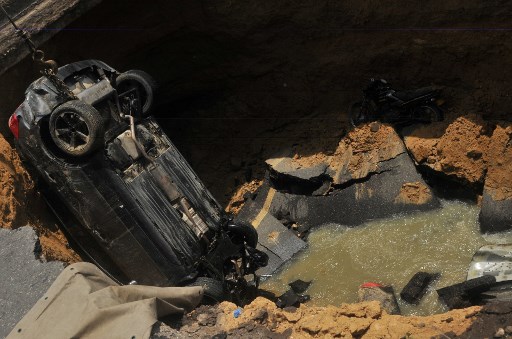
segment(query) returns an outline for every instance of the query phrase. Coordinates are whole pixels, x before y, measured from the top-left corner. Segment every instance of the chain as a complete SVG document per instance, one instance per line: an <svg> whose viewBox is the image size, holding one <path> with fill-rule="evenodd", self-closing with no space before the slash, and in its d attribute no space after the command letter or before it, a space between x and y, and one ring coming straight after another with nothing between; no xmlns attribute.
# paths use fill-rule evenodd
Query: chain
<svg viewBox="0 0 512 339"><path fill-rule="evenodd" d="M45 60L44 57L45 56L43 51L37 49L35 44L30 38L29 34L19 28L0 3L0 9L8 19L13 26L17 34L24 40L31 52L33 61L41 67L41 74L50 80L50 82L54 85L58 92L60 97L65 101L69 100L76 99L76 97L69 89L63 81L59 78L56 75L58 68L57 63L53 60Z"/></svg>
<svg viewBox="0 0 512 339"><path fill-rule="evenodd" d="M67 101L77 99L77 98L74 94L62 80L56 76L56 75L51 68L45 68L40 72L44 75L43 76L50 80L50 82L54 85L57 90L58 94L62 100Z"/></svg>

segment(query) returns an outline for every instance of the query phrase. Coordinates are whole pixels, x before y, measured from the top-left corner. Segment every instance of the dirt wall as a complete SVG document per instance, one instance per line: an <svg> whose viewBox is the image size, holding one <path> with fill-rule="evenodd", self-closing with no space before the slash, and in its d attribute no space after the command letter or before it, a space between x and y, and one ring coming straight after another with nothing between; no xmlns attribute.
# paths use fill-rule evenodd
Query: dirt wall
<svg viewBox="0 0 512 339"><path fill-rule="evenodd" d="M173 139L218 199L225 203L233 187L242 184L248 176L261 176L262 160L280 149L313 140L320 146L310 154L322 149L334 149L343 131L348 103L360 96L360 90L369 77L382 77L402 88L435 84L445 86L446 108L454 114L469 113L506 118L512 102L508 92L509 56L512 51L512 44L508 38L509 15L512 5L505 1L431 1L427 7L406 1L390 3L374 1L282 1L278 3L217 1L213 3L199 0L181 1L156 0L151 2L104 0L101 4L85 14L43 46L47 55L65 63L86 58L102 59L120 69L141 68L154 75L161 85L160 104L157 114ZM5 95L0 98L1 116L6 117L21 102L23 89L37 74L27 59L0 78L0 87Z"/></svg>

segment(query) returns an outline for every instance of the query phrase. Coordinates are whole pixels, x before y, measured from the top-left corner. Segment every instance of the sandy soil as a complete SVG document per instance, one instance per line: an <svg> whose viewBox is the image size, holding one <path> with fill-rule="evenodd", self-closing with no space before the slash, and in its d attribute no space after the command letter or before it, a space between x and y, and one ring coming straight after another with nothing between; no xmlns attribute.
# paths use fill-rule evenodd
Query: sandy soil
<svg viewBox="0 0 512 339"><path fill-rule="evenodd" d="M453 311L443 314L426 317L407 317L388 315L376 301L353 304L343 304L338 307L331 306L325 307L310 307L306 305L302 305L298 308L278 309L275 304L264 298L258 298L244 308L240 317L234 318L233 313L238 307L231 303L225 302L219 305L220 312L216 324L228 333L232 332L238 328L250 325L263 325L275 333L285 333L290 335L294 338L356 337L369 338L394 338L409 337L428 338L434 336L441 336L446 333L461 334L468 330L481 307L474 307Z"/></svg>
<svg viewBox="0 0 512 339"><path fill-rule="evenodd" d="M430 188L423 183L419 182L415 182L411 183L407 183L403 184L399 194L395 200L395 202L399 203L408 204L424 204L431 200L433 196Z"/></svg>
<svg viewBox="0 0 512 339"><path fill-rule="evenodd" d="M35 229L39 237L43 257L48 260L58 260L69 263L79 261L80 257L70 248L66 238L58 228L48 211L46 206L34 188L34 184L28 173L24 168L19 157L6 140L0 134L0 213L1 227L5 228L14 229L21 226L30 225Z"/></svg>
<svg viewBox="0 0 512 339"><path fill-rule="evenodd" d="M488 165L486 155L490 146L492 131L492 124L483 120L480 116L473 114L468 114L443 122L420 126L404 136L405 143L417 164L425 165L437 171L464 181L470 184L483 183Z"/></svg>
<svg viewBox="0 0 512 339"><path fill-rule="evenodd" d="M262 180L251 180L251 181L243 184L236 188L234 192L225 209L229 213L236 215L240 211L249 195L253 193L260 187L263 182Z"/></svg>

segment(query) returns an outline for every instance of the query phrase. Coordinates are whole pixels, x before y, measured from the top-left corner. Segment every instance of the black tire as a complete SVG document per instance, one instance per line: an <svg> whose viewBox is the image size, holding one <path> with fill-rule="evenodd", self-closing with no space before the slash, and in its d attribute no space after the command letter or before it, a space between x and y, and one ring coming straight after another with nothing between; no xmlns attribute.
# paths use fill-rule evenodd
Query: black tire
<svg viewBox="0 0 512 339"><path fill-rule="evenodd" d="M414 117L419 121L424 123L428 123L442 121L444 117L443 118L443 113L441 109L436 105L423 105L425 106L421 106L414 109Z"/></svg>
<svg viewBox="0 0 512 339"><path fill-rule="evenodd" d="M216 279L208 277L199 277L194 281L187 286L202 286L204 289L204 291L202 303L208 305L212 305L229 299L227 294L224 289L223 283Z"/></svg>
<svg viewBox="0 0 512 339"><path fill-rule="evenodd" d="M98 111L90 105L78 100L73 100L65 103L59 106L52 112L49 122L49 130L52 138L56 146L67 155L75 157L85 156L96 150L102 145L104 138L104 128L103 119Z"/></svg>
<svg viewBox="0 0 512 339"><path fill-rule="evenodd" d="M139 94L140 106L141 112L143 117L149 115L154 103L154 96L157 89L157 82L147 73L140 70L130 70L119 75L116 80L116 88L120 96L123 97L123 93L125 93L131 89L136 88Z"/></svg>
<svg viewBox="0 0 512 339"><path fill-rule="evenodd" d="M373 109L367 105L363 105L363 102L359 101L351 104L349 108L349 115L350 123L352 127L356 127L363 123L365 123L373 120L374 116Z"/></svg>
<svg viewBox="0 0 512 339"><path fill-rule="evenodd" d="M247 245L251 247L256 248L258 241L258 234L255 228L251 224L245 223L229 223L227 227L228 231L229 231L243 239Z"/></svg>

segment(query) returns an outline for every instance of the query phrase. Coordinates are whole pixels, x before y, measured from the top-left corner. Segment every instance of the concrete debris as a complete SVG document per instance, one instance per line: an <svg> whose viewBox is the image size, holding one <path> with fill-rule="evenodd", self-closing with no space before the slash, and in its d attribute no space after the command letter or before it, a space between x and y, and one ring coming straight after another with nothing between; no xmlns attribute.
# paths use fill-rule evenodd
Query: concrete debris
<svg viewBox="0 0 512 339"><path fill-rule="evenodd" d="M309 287L311 285L312 281L310 281L306 282L300 279L298 279L288 284L292 290L296 293L302 293L306 291Z"/></svg>
<svg viewBox="0 0 512 339"><path fill-rule="evenodd" d="M378 301L381 305L381 306L388 314L397 315L401 314L401 312L395 296L393 286L384 286L379 284L373 283L365 283L359 288L358 292L359 302Z"/></svg>
<svg viewBox="0 0 512 339"><path fill-rule="evenodd" d="M259 198L269 201L269 210L274 216L287 215L298 225L307 228L332 222L347 225L358 225L370 219L386 217L399 212L426 210L438 207L439 203L416 169L398 135L390 126L383 125L375 132L370 132L370 127L367 125L352 131L340 141L337 149L332 156L315 157L311 158L282 157L267 160L271 173L268 184L275 189L271 199L268 195ZM365 211L372 210L371 216Z"/></svg>
<svg viewBox="0 0 512 339"><path fill-rule="evenodd" d="M276 304L277 306L278 307L283 309L289 307L298 307L300 304L310 300L310 299L309 295L302 295L297 293L292 289L291 289L286 292L277 298Z"/></svg>
<svg viewBox="0 0 512 339"><path fill-rule="evenodd" d="M492 286L496 284L496 279L494 276L486 275L457 284L436 290L439 296L447 306L450 309L455 309L468 307L480 303L482 298L481 293L490 290Z"/></svg>
<svg viewBox="0 0 512 339"><path fill-rule="evenodd" d="M402 290L400 294L401 299L409 303L414 304L418 304L421 299L425 294L429 286L436 280L441 276L437 273L417 272Z"/></svg>

